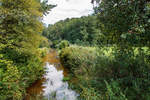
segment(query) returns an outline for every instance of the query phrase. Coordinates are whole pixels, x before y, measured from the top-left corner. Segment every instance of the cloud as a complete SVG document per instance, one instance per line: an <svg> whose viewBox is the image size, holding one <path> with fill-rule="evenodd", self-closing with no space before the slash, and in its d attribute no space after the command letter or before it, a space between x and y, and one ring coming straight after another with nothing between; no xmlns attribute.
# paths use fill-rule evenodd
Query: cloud
<svg viewBox="0 0 150 100"><path fill-rule="evenodd" d="M91 0L49 0L49 3L52 4L57 4L57 7L53 8L48 15L44 17L43 22L47 24L53 24L61 20L63 20L67 18L72 18L76 17L87 16L87 15L92 13L93 11L93 7L91 3Z"/></svg>

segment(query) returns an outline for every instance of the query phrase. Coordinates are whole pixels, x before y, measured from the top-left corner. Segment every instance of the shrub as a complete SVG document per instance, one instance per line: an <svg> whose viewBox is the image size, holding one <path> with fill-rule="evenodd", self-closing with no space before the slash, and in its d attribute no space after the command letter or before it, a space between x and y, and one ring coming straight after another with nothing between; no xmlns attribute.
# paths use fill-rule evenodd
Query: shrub
<svg viewBox="0 0 150 100"><path fill-rule="evenodd" d="M0 44L0 80L0 100L22 100L23 96L24 93L25 95L25 89L32 83L39 78L40 78L44 71L44 68L43 68L40 55L38 51L30 53L26 51L24 50L26 49L21 49L18 51L17 51L18 49L12 49L8 48L8 45L6 45Z"/></svg>
<svg viewBox="0 0 150 100"><path fill-rule="evenodd" d="M69 47L62 50L60 54L60 57L63 64L66 68L70 69L76 78L76 81L72 81L72 82L76 87L77 91L80 93L83 100L90 100L88 99L94 100L145 100L149 100L150 98L149 90L150 78L149 80L150 74L150 51L148 47L136 47L126 48L122 49L118 47L104 47L100 49L95 49L87 47L72 46L74 47ZM95 99L95 98L100 96L100 98L99 99ZM91 92L94 91L96 92Z"/></svg>
<svg viewBox="0 0 150 100"><path fill-rule="evenodd" d="M39 48L38 50L40 55L38 56L42 57L46 56L46 55L48 52L48 48L44 47L45 48Z"/></svg>
<svg viewBox="0 0 150 100"><path fill-rule="evenodd" d="M61 49L68 47L69 47L69 41L65 40L61 41L58 45L58 48Z"/></svg>
<svg viewBox="0 0 150 100"><path fill-rule="evenodd" d="M6 68L0 68L0 100L5 100L9 98L9 99L14 100L21 100L22 96L23 89L22 91L21 88L21 87L19 83L20 83L21 78L21 74L18 69L17 67L12 64L12 61L9 61L4 59L0 59L0 65L6 66L4 67Z"/></svg>
<svg viewBox="0 0 150 100"><path fill-rule="evenodd" d="M77 68L80 68L81 66L88 67L88 65L92 63L92 61L93 63L96 57L96 52L94 52L95 48L89 47L86 48L78 46L71 46L63 49L62 50L60 53L60 59L63 65L70 70L73 70Z"/></svg>

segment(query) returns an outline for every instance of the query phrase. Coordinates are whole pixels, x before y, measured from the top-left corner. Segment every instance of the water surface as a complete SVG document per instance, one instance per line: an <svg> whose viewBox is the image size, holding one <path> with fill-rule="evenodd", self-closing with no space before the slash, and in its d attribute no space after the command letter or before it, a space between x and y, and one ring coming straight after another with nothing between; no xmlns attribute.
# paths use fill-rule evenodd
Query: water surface
<svg viewBox="0 0 150 100"><path fill-rule="evenodd" d="M43 95L47 100L51 100L53 97L53 100L76 100L76 99L78 95L76 92L70 89L69 90L68 84L67 82L63 82L63 77L66 76L67 76L67 70L61 65L57 52L55 50L51 50L49 54L47 54L47 56L43 58L43 62L45 62L45 69L46 73L44 74L42 79L40 80L38 80L34 83L28 88L27 89L27 95L25 99L26 100L39 100L39 98L43 98Z"/></svg>
<svg viewBox="0 0 150 100"><path fill-rule="evenodd" d="M46 67L46 74L44 76L46 80L46 82L44 82L44 87L46 87L42 90L44 90L43 95L47 98L49 98L49 100L51 99L62 100L76 100L76 98L78 95L76 92L70 89L68 89L68 84L67 82L63 82L63 76L64 78L63 71L61 70L57 70L54 65L52 65L48 63L47 63L45 67Z"/></svg>

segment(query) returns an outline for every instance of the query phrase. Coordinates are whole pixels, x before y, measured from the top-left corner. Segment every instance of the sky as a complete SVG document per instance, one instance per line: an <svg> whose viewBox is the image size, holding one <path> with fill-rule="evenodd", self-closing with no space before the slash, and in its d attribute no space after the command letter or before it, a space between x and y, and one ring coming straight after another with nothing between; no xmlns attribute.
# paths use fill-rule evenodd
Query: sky
<svg viewBox="0 0 150 100"><path fill-rule="evenodd" d="M86 16L92 13L93 11L93 7L91 3L91 0L48 0L48 3L51 4L57 4L57 6L50 11L48 15L44 17L43 22L48 25L49 24L53 24L61 20L63 20L67 18L77 18L82 16Z"/></svg>

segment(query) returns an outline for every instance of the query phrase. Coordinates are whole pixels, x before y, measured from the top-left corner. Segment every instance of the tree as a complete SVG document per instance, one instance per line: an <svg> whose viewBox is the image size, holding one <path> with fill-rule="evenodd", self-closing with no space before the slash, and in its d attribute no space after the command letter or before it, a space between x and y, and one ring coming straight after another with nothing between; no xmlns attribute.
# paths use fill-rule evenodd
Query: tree
<svg viewBox="0 0 150 100"><path fill-rule="evenodd" d="M117 43L121 43L118 41L123 41L132 45L149 45L149 39L147 38L150 38L149 31L150 30L149 25L150 27L149 19L150 9L149 11L150 5L149 7L150 3L149 4L148 0L136 1L138 0L110 0L102 0L99 6L99 12L98 17L99 21L103 24L105 29L103 32L108 35L112 37L113 41ZM134 40L134 44L133 42ZM130 41L131 40L133 41Z"/></svg>
<svg viewBox="0 0 150 100"><path fill-rule="evenodd" d="M42 75L43 69L40 54L38 50L39 47L43 39L41 35L41 33L43 29L43 25L42 20L43 14L46 14L49 9L49 4L48 6L44 0L44 3L39 1L40 0L0 0L0 75L0 99L5 100L11 99L12 100L21 100L22 97L26 87L33 82Z"/></svg>
<svg viewBox="0 0 150 100"><path fill-rule="evenodd" d="M73 44L84 45L98 45L100 41L98 43L98 38L99 40L102 35L99 34L102 34L99 28L97 17L94 15L90 15L92 16L77 18L67 19L63 21L60 21L53 25L48 26L48 28L47 28L43 31L43 35L47 37L50 40L54 42L55 45L56 41L67 40L71 43Z"/></svg>

